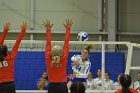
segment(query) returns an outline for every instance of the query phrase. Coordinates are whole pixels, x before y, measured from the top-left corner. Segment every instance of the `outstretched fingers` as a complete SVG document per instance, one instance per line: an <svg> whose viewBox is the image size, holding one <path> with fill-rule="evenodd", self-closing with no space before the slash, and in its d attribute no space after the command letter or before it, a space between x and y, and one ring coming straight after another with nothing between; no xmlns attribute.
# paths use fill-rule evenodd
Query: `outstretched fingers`
<svg viewBox="0 0 140 93"><path fill-rule="evenodd" d="M66 19L66 22L64 24L65 28L71 28L71 27L73 23L73 21L69 19Z"/></svg>
<svg viewBox="0 0 140 93"><path fill-rule="evenodd" d="M27 29L28 26L26 21L23 21L21 27L23 29Z"/></svg>
<svg viewBox="0 0 140 93"><path fill-rule="evenodd" d="M50 20L45 19L47 20L44 22L43 20L43 26L45 26L46 28L50 28L54 25L52 24L51 24Z"/></svg>
<svg viewBox="0 0 140 93"><path fill-rule="evenodd" d="M4 29L10 30L10 26L12 25L8 22L7 21L4 25Z"/></svg>

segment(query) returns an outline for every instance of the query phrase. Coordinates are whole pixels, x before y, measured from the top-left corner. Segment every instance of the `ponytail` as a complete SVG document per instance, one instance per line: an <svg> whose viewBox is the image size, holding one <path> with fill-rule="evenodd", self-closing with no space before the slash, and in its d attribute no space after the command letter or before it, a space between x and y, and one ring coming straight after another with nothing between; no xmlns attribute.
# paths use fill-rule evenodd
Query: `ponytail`
<svg viewBox="0 0 140 93"><path fill-rule="evenodd" d="M129 89L130 86L132 81L130 76L126 74L120 76L120 80L119 80L122 87L122 92L120 93L132 93Z"/></svg>
<svg viewBox="0 0 140 93"><path fill-rule="evenodd" d="M2 53L4 57L7 56L8 49L6 45L2 45Z"/></svg>
<svg viewBox="0 0 140 93"><path fill-rule="evenodd" d="M4 59L3 58L2 50L2 46L0 46L0 61L1 63Z"/></svg>
<svg viewBox="0 0 140 93"><path fill-rule="evenodd" d="M8 49L6 45L2 45L0 48L0 62L3 61L5 56L7 56L7 53Z"/></svg>
<svg viewBox="0 0 140 93"><path fill-rule="evenodd" d="M62 52L62 47L58 45L54 45L52 48L51 53L53 59L52 63L59 63Z"/></svg>
<svg viewBox="0 0 140 93"><path fill-rule="evenodd" d="M122 93L133 93L128 89L130 88L122 88Z"/></svg>
<svg viewBox="0 0 140 93"><path fill-rule="evenodd" d="M2 55L0 55L0 62L2 62L4 60Z"/></svg>
<svg viewBox="0 0 140 93"><path fill-rule="evenodd" d="M94 48L94 45L93 44L89 44L85 49L89 52L87 53L90 54L90 49Z"/></svg>

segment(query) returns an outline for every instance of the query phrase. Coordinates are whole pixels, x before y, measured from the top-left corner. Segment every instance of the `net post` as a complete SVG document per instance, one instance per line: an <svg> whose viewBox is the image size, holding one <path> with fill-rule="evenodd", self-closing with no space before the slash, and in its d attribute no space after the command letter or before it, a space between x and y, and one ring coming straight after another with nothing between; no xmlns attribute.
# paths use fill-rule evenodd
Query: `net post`
<svg viewBox="0 0 140 93"><path fill-rule="evenodd" d="M105 44L103 40L102 45L102 92L106 91L105 90L105 80L104 76L105 72Z"/></svg>
<svg viewBox="0 0 140 93"><path fill-rule="evenodd" d="M132 59L133 47L131 44L132 43L128 43L127 45L128 49L128 53L126 61L125 74L129 74L130 72L131 63Z"/></svg>

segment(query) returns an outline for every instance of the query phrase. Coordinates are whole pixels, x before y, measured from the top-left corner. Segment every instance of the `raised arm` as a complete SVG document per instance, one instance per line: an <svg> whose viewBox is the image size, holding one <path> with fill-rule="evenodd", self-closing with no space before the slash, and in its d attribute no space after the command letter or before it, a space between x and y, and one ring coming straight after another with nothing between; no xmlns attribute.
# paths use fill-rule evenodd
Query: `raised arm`
<svg viewBox="0 0 140 93"><path fill-rule="evenodd" d="M27 23L25 22L23 22L21 26L21 31L18 36L18 38L17 38L13 48L10 54L14 57L16 56L20 43L25 34L27 27Z"/></svg>
<svg viewBox="0 0 140 93"><path fill-rule="evenodd" d="M66 29L66 32L64 44L62 55L65 59L66 57L67 59L69 51L69 47L70 33L70 29L73 23L72 20L66 19L66 23L64 25Z"/></svg>
<svg viewBox="0 0 140 93"><path fill-rule="evenodd" d="M50 62L51 58L50 60L51 56L51 28L53 24L50 24L50 20L46 20L43 24L45 26L46 32L46 46L45 57L47 61L47 63L50 63L51 61Z"/></svg>
<svg viewBox="0 0 140 93"><path fill-rule="evenodd" d="M0 38L0 46L3 45L4 40L8 31L9 31L10 27L11 24L9 23L5 23L4 28L2 34Z"/></svg>

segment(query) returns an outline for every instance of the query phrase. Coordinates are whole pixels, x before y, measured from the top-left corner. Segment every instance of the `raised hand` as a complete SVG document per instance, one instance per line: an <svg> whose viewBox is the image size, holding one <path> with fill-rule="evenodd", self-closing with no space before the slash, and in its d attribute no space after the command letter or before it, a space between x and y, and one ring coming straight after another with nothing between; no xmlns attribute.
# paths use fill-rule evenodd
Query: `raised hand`
<svg viewBox="0 0 140 93"><path fill-rule="evenodd" d="M49 22L51 21L46 19L45 23L43 20L43 26L44 26L48 29L52 27L54 25Z"/></svg>
<svg viewBox="0 0 140 93"><path fill-rule="evenodd" d="M7 21L4 25L4 29L6 30L10 30L10 25L12 25L8 22Z"/></svg>
<svg viewBox="0 0 140 93"><path fill-rule="evenodd" d="M26 30L28 26L27 23L28 22L23 21L22 25L21 26L22 29Z"/></svg>
<svg viewBox="0 0 140 93"><path fill-rule="evenodd" d="M74 74L69 74L67 77L70 79L73 79L77 76Z"/></svg>
<svg viewBox="0 0 140 93"><path fill-rule="evenodd" d="M75 66L79 65L78 61L73 61L71 64L71 66Z"/></svg>
<svg viewBox="0 0 140 93"><path fill-rule="evenodd" d="M66 19L66 23L64 23L65 28L71 28L72 24L73 24L72 20Z"/></svg>

